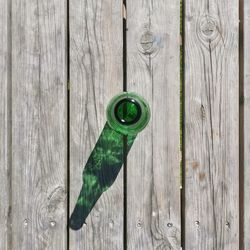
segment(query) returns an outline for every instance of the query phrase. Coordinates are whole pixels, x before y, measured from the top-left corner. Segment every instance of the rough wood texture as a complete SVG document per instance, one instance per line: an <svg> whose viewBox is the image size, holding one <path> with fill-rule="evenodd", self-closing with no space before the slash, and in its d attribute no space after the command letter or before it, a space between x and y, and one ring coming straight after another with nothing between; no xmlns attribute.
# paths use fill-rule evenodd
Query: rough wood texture
<svg viewBox="0 0 250 250"><path fill-rule="evenodd" d="M123 49L122 32L122 1L108 0L101 1L97 0L92 1L84 0L72 0L70 3L70 213L72 212L82 185L82 172L85 164L103 128L106 121L105 110L108 103L113 95L122 91L123 81L123 76L122 53ZM82 229L78 231L74 231L70 230L70 249L75 250L86 249L90 250L123 249L123 176L121 171L114 185L99 199Z"/></svg>
<svg viewBox="0 0 250 250"><path fill-rule="evenodd" d="M5 0L0 0L0 179L0 222L0 249L7 250L9 246L8 243L8 236L10 225L10 221L8 220L10 199L10 171L11 168L10 163L10 130L10 95L10 85L9 78L10 74L9 61L9 33L10 29L9 22L9 3Z"/></svg>
<svg viewBox="0 0 250 250"><path fill-rule="evenodd" d="M193 0L187 0L185 4L185 97L185 146L186 162L185 175L185 249L200 250L222 249L231 250L239 249L239 117L239 61L238 56L239 16L238 0L221 1L211 0L207 1Z"/></svg>
<svg viewBox="0 0 250 250"><path fill-rule="evenodd" d="M67 233L66 229L67 221L66 179L67 175L66 154L67 147L66 138L66 127L67 123L66 110L66 93L67 88L66 73L66 1L62 0L46 0L42 1L24 0L12 0L12 7L12 114L12 207L12 249L42 249L66 249L66 239Z"/></svg>
<svg viewBox="0 0 250 250"><path fill-rule="evenodd" d="M150 1L136 0L127 0L127 57L128 61L127 80L127 90L139 93L149 101L152 115L151 120L147 128L139 134L128 156L127 169L127 241L128 249L180 249L180 174L180 104L179 100L180 82L180 63L179 59L180 43L180 5L178 1L164 0Z"/></svg>
<svg viewBox="0 0 250 250"><path fill-rule="evenodd" d="M250 192L249 194L250 186L250 139L249 133L250 129L250 36L249 32L250 28L250 2L246 0L242 0L241 3L242 5L244 1L244 20L242 20L244 23L244 49L242 55L244 59L244 97L245 95L244 102L244 170L243 168L244 174L243 173L244 180L244 250L250 249Z"/></svg>

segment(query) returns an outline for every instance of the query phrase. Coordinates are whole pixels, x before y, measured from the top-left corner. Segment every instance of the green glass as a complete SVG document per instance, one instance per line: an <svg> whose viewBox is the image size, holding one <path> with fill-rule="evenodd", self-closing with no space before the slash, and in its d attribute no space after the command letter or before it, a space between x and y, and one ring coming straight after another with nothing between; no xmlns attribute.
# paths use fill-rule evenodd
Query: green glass
<svg viewBox="0 0 250 250"><path fill-rule="evenodd" d="M117 107L115 113L116 119L122 124L131 124L135 123L140 116L141 110L137 103L132 99L123 99L125 100L121 100L121 102L115 107Z"/></svg>
<svg viewBox="0 0 250 250"><path fill-rule="evenodd" d="M108 123L116 131L125 135L132 134L134 135L137 134L144 129L147 125L150 119L150 109L148 104L146 100L142 97L134 93L125 92L118 95L113 98L112 99L109 104L106 111Z"/></svg>
<svg viewBox="0 0 250 250"><path fill-rule="evenodd" d="M107 109L107 117L108 121L105 125L99 138L84 168L82 177L83 183L76 205L70 218L69 225L72 229L77 230L81 228L90 212L101 195L104 192L113 184L134 141L138 132L140 132L148 124L150 117L150 110L146 101L141 97L133 93L123 93L114 97L110 102Z"/></svg>

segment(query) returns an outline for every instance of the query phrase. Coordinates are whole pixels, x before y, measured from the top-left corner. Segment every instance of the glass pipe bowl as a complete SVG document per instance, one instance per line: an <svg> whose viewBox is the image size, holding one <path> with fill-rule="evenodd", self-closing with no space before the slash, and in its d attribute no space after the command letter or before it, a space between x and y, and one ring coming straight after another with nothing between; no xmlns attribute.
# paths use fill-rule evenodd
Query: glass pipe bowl
<svg viewBox="0 0 250 250"><path fill-rule="evenodd" d="M141 96L135 93L129 92L124 92L117 95L112 98L107 107L106 114L108 123L112 129L122 134L127 135L135 135L142 131L147 125L150 119L150 109L149 105L145 99Z"/></svg>

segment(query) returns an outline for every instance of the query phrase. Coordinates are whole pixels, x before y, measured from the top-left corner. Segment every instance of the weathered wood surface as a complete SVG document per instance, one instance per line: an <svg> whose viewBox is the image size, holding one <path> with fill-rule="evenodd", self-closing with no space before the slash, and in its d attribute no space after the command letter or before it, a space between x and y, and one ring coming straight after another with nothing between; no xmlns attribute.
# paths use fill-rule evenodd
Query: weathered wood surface
<svg viewBox="0 0 250 250"><path fill-rule="evenodd" d="M239 239L244 250L250 249L250 220L249 183L250 143L249 135L250 121L250 70L249 51L250 5L248 0L240 0L244 5L244 58L241 62L244 83L243 90L245 96L241 121L244 134L239 132L239 0L213 1L185 0L185 172L183 228L181 230L180 178L180 110L179 95L180 85L179 38L180 6L178 1L164 0L127 0L127 90L139 93L149 101L152 112L151 121L147 128L139 134L128 156L127 167L126 200L124 204L124 187L122 170L113 186L103 194L80 231L67 231L67 187L70 193L69 213L72 212L82 184L82 171L106 121L105 109L110 98L123 89L123 47L122 0L101 0L69 0L69 47L67 45L67 0L42 1L22 0L0 0L0 220L0 250L56 249L89 250L144 249L180 249L182 231L184 235L186 250L239 249ZM243 184L239 184L239 139L241 135L244 160ZM70 96L68 102L71 116L67 116L67 58L69 48ZM241 221L239 219L239 187L245 187L240 204L244 204ZM67 144L67 125L69 129L69 148ZM67 165L67 149L71 157ZM239 222L244 222L239 231Z"/></svg>
<svg viewBox="0 0 250 250"><path fill-rule="evenodd" d="M67 243L67 189L66 185L67 169L66 157L67 153L66 106L67 86L66 49L66 1L62 0L49 1L13 0L12 5L12 121L12 206L11 212L12 224L12 249L23 249L27 250L36 249L66 249Z"/></svg>
<svg viewBox="0 0 250 250"><path fill-rule="evenodd" d="M178 1L164 0L157 1L127 0L127 82L127 90L139 93L147 99L151 107L152 116L148 127L139 134L129 154L127 164L127 244L129 249L180 249L181 220L180 215L180 122L180 104L179 100L180 84L180 62L179 58L180 44L180 5Z"/></svg>
<svg viewBox="0 0 250 250"><path fill-rule="evenodd" d="M10 26L9 17L9 8L10 6L6 0L0 0L0 179L1 177L0 184L0 226L0 249L7 250L9 246L9 235L10 223L9 219L10 191L9 193L10 185L10 172L11 168L10 163L10 153L11 155L10 146L10 101L9 97L11 89L10 88L10 67L9 44L10 44L9 37Z"/></svg>
<svg viewBox="0 0 250 250"><path fill-rule="evenodd" d="M116 94L122 91L123 87L123 47L122 0L114 1L106 0L102 1L96 0L92 1L72 0L70 3L70 214L74 207L82 185L82 172L85 164L103 128L106 121L105 110L110 99ZM121 171L114 185L106 192L100 198L86 221L86 223L80 231L74 231L70 230L70 249L74 250L81 249L95 250L98 249L123 249L123 175Z"/></svg>
<svg viewBox="0 0 250 250"><path fill-rule="evenodd" d="M244 126L244 166L242 175L244 182L244 250L250 249L250 191L249 193L250 187L250 132L249 134L250 128L250 36L249 32L250 28L250 1L245 0L240 2L242 5L244 1L244 20L242 20L243 24L244 32L244 49L241 54L244 59L244 73L243 77L244 85L244 108L243 106L244 114L244 120L243 118Z"/></svg>
<svg viewBox="0 0 250 250"><path fill-rule="evenodd" d="M209 0L211 1L187 0L185 4L185 104L185 152L186 156L185 181L185 249L200 250L222 249L231 250L239 249L239 95L239 62L238 55L239 15L238 0L221 1Z"/></svg>

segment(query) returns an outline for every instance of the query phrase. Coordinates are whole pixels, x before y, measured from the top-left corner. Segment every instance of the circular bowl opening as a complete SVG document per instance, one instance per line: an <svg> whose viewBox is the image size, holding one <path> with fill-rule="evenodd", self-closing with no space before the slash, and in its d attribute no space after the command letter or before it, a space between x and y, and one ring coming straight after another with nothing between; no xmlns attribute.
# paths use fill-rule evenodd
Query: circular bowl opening
<svg viewBox="0 0 250 250"><path fill-rule="evenodd" d="M124 92L120 94L115 96L109 103L106 111L107 117L108 122L112 129L116 131L125 135L130 135L128 134L134 135L138 133L145 128L148 123L150 119L150 109L148 104L146 100L142 97L134 93Z"/></svg>
<svg viewBox="0 0 250 250"><path fill-rule="evenodd" d="M142 112L139 104L135 99L129 98L123 98L125 99L121 99L116 105L114 109L115 119L116 117L117 121L124 125L132 125L139 121Z"/></svg>

